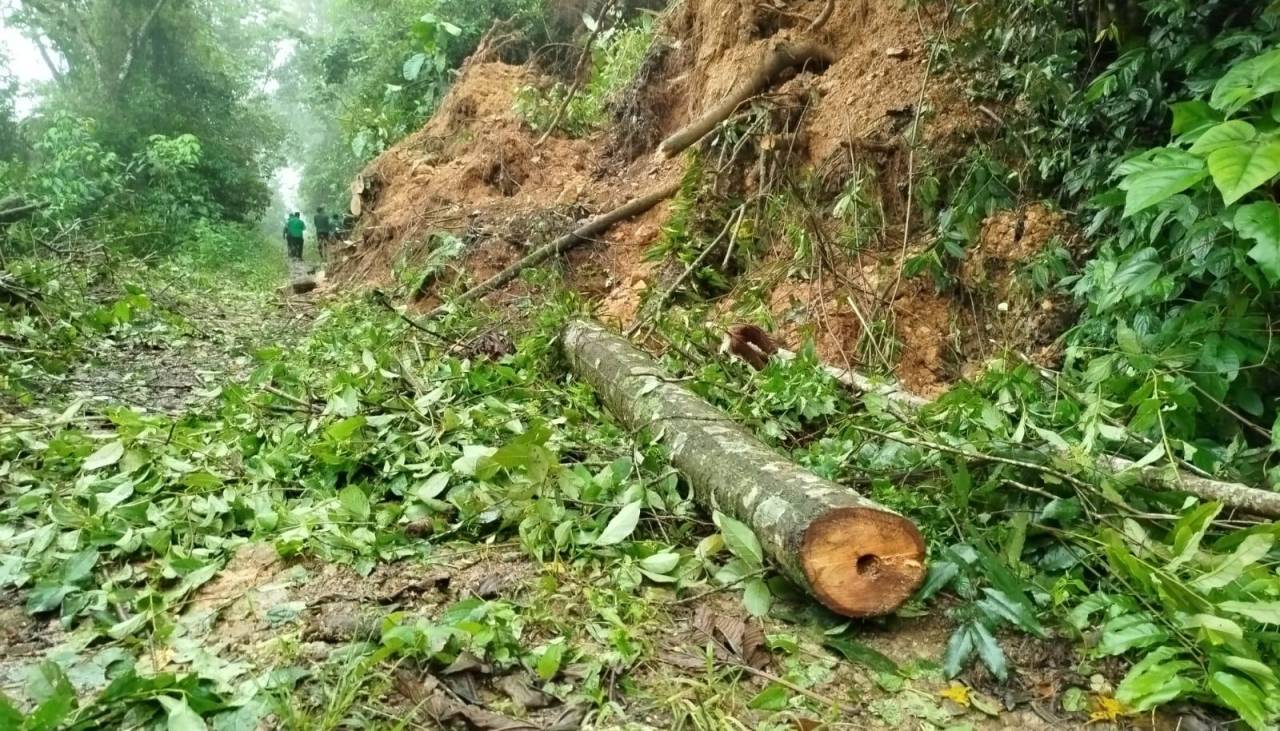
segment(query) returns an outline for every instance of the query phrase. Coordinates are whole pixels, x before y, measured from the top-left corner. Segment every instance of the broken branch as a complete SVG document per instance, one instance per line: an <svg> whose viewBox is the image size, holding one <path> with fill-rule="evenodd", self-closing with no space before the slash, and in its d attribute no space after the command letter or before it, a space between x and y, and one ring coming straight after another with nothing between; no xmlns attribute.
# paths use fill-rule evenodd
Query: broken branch
<svg viewBox="0 0 1280 731"><path fill-rule="evenodd" d="M646 212L659 203L673 196L680 189L677 182L662 187L597 217L570 233L563 236L536 250L485 281L426 314L423 319L430 320L440 316L453 305L470 302L480 298L514 280L523 270L540 264L550 258L566 252L578 244L605 232L615 224Z"/></svg>
<svg viewBox="0 0 1280 731"><path fill-rule="evenodd" d="M722 101L697 119L663 141L659 151L669 159L699 141L735 112L740 105L778 83L787 71L813 64L825 67L833 62L834 56L829 50L809 40L778 44L746 81L735 89Z"/></svg>

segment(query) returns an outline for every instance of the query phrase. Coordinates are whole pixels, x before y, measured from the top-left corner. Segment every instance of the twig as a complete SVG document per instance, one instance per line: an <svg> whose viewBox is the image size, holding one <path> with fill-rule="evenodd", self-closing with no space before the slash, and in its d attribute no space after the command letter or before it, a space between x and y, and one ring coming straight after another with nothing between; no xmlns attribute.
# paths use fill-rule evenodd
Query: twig
<svg viewBox="0 0 1280 731"><path fill-rule="evenodd" d="M725 226L720 232L685 269L681 275L668 287L663 291L650 310L650 314L634 323L626 332L626 337L631 337L636 332L650 319L660 313L666 302L674 293L692 274L702 263L715 247L732 231L732 238L736 238L736 234L745 211L745 204L737 208L735 221L734 215L730 216Z"/></svg>

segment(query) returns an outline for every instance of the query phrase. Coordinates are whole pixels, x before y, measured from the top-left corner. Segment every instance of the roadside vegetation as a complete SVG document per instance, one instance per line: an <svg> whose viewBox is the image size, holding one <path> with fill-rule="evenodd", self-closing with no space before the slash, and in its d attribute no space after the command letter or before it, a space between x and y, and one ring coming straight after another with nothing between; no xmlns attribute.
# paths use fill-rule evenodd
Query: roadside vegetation
<svg viewBox="0 0 1280 731"><path fill-rule="evenodd" d="M1274 492L1280 484L1274 288L1280 280L1280 12L1268 4L1201 1L925 3L929 75L953 81L996 130L945 156L919 142L933 110L916 108L900 135L908 150L905 227L886 199L886 168L852 163L832 181L776 152L800 122L766 97L744 106L682 158L683 177L647 259L676 273L646 290L630 331L670 376L797 463L913 520L929 547L925 583L892 618L852 621L829 612L778 573L749 524L699 505L654 429L628 430L566 365L558 333L595 309L561 264L526 270L507 300L458 304L471 279L459 263L473 241L441 230L423 261L399 259L386 284L301 298L278 288L288 276L278 237L271 177L280 161L302 162L307 204L348 200L352 176L430 119L476 47L532 69L511 111L535 136L596 140L639 118L628 104L668 46L660 13L607 2L570 15L538 2L299 2L272 13L221 0L193 5L17 3L7 21L52 45L60 71L31 117L0 104L0 217L0 292L0 727L19 729L679 728L955 728L1194 722L1274 729L1280 721L1280 585L1277 516L1195 488L1200 480ZM727 355L715 322L726 317L773 326L769 294L784 281L822 281L836 259L866 255L897 267L895 283L1003 313L1015 296L1070 310L1053 365L985 340L983 365L926 399L891 389L850 390L819 355L815 336L758 369ZM995 294L966 268L989 221L1034 205L1068 222L1061 235L1016 267L1013 289ZM908 346L900 313L887 305L866 316L849 351L860 372L890 379ZM941 638L926 655L891 638L921 629ZM445 306L427 316L399 305L428 291ZM295 50L277 65L282 32Z"/></svg>

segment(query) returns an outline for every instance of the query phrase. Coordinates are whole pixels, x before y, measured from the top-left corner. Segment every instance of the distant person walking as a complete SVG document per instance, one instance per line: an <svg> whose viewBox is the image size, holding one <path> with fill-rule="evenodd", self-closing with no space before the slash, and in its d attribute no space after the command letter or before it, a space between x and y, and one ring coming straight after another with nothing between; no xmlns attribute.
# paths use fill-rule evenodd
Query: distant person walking
<svg viewBox="0 0 1280 731"><path fill-rule="evenodd" d="M287 246L289 258L301 261L303 254L304 235L306 227L300 212L292 212L284 227L284 235Z"/></svg>
<svg viewBox="0 0 1280 731"><path fill-rule="evenodd" d="M327 262L330 247L334 240L334 231L333 220L322 205L316 209L314 220L318 250L322 261Z"/></svg>

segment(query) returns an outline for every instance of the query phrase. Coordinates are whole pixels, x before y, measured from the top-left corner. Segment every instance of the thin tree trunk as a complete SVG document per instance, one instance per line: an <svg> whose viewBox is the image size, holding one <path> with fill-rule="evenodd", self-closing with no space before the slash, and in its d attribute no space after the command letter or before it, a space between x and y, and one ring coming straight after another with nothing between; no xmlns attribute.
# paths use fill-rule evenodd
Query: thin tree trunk
<svg viewBox="0 0 1280 731"><path fill-rule="evenodd" d="M523 270L540 264L552 257L564 253L580 243L605 232L615 224L646 212L659 203L673 196L679 189L679 182L652 191L592 220L575 230L534 251L482 283L426 314L422 321L434 319L445 312L452 304L469 302L480 298L514 280Z"/></svg>
<svg viewBox="0 0 1280 731"><path fill-rule="evenodd" d="M158 0L132 38L121 65L116 81L118 88L123 85L131 71L136 54L150 27L166 0Z"/></svg>
<svg viewBox="0 0 1280 731"><path fill-rule="evenodd" d="M829 50L815 43L807 41L780 43L751 74L747 81L736 88L722 101L697 119L663 141L660 147L663 156L670 158L699 141L735 112L741 104L777 84L786 71L812 64L824 67L833 62L834 56Z"/></svg>
<svg viewBox="0 0 1280 731"><path fill-rule="evenodd" d="M608 409L630 429L649 429L669 451L673 464L688 478L696 501L708 511L718 510L752 527L765 551L791 580L833 611L852 618L890 614L910 598L925 576L925 545L914 523L843 486L824 480L781 457L724 414L669 379L659 366L627 341L595 322L575 321L562 332L562 347L574 373L593 386Z"/></svg>

